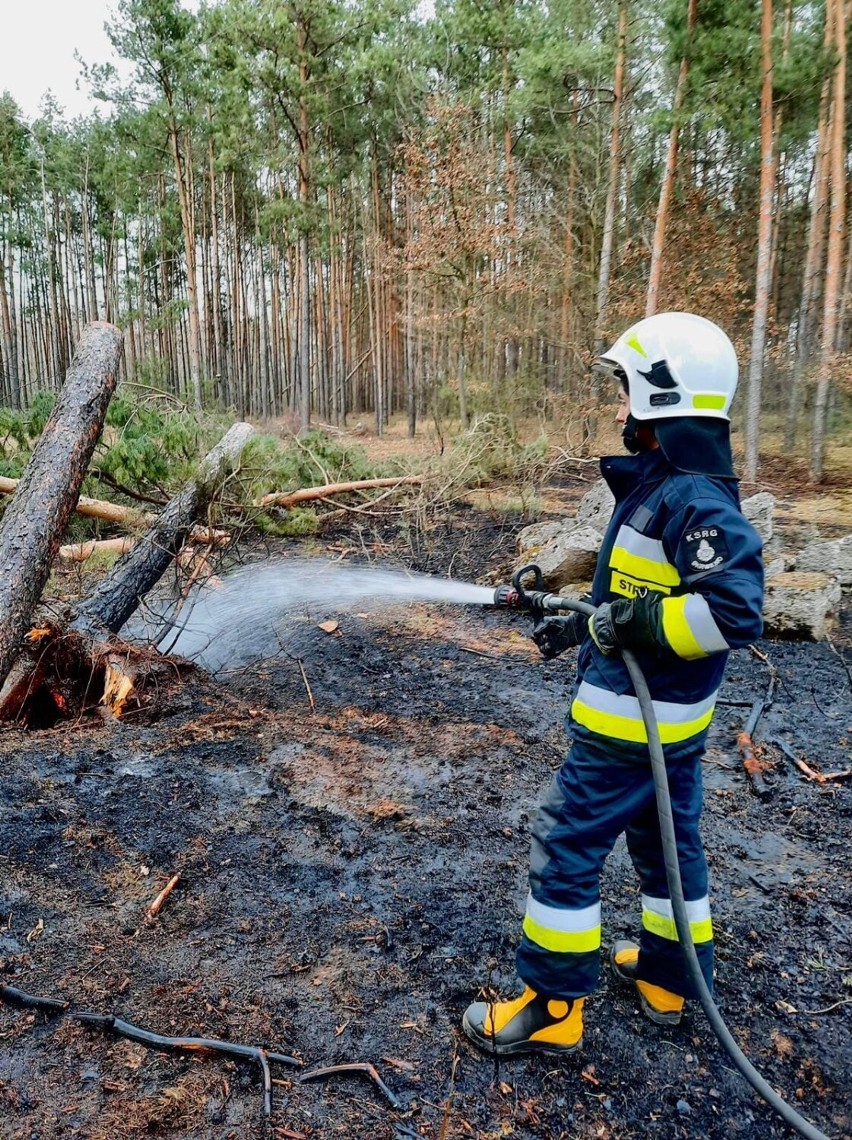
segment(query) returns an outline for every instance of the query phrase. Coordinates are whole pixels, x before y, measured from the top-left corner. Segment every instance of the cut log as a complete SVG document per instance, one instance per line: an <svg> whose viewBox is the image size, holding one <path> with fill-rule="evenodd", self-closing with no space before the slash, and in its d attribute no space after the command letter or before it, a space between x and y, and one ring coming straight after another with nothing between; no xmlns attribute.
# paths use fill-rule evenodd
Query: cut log
<svg viewBox="0 0 852 1140"><path fill-rule="evenodd" d="M130 527L141 526L150 521L151 517L136 510L118 505L105 500L95 499L80 496L74 509L80 515ZM11 494L18 488L19 480L0 477L0 493Z"/></svg>
<svg viewBox="0 0 852 1140"><path fill-rule="evenodd" d="M302 488L292 492L277 492L266 495L255 501L255 506L264 508L272 506L276 506L288 508L303 502L317 500L336 495L358 490L374 489L407 485L418 485L423 483L424 477L420 475L410 475L397 477L379 478L338 483L308 488Z"/></svg>
<svg viewBox="0 0 852 1140"><path fill-rule="evenodd" d="M101 432L108 403L115 388L122 343L122 332L112 325L98 322L85 327L54 409L40 437L0 525L0 685L6 679L30 623L69 518L74 509L93 452Z"/></svg>
<svg viewBox="0 0 852 1140"><path fill-rule="evenodd" d="M126 553L136 545L137 539L129 536L102 540L93 540L83 543L65 545L59 548L59 557L67 561L84 562L97 553L115 552L120 555ZM213 546L227 545L230 541L230 535L223 530L194 526L188 536L191 543Z"/></svg>
<svg viewBox="0 0 852 1140"><path fill-rule="evenodd" d="M58 553L60 558L67 561L84 562L97 553L113 553L122 554L126 553L135 545L137 540L128 536L103 540L94 540L86 542L61 546Z"/></svg>
<svg viewBox="0 0 852 1140"><path fill-rule="evenodd" d="M161 578L193 529L197 516L205 507L227 474L231 471L254 430L248 423L236 423L201 463L197 478L187 483L169 503L137 545L119 561L77 609L70 628L95 640L108 641L110 636L117 633L138 607L141 600Z"/></svg>

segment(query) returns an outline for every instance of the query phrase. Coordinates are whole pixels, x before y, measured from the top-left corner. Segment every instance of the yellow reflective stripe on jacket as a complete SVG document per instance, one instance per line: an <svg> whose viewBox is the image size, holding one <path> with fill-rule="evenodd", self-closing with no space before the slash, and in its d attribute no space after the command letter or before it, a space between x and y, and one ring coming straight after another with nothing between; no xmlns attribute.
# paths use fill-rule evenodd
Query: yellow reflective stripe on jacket
<svg viewBox="0 0 852 1140"><path fill-rule="evenodd" d="M650 932L672 941L678 941L671 900L656 898L642 894L642 915L643 927ZM713 937L712 922L708 897L704 895L703 899L685 902L693 941L697 943L711 941Z"/></svg>
<svg viewBox="0 0 852 1140"><path fill-rule="evenodd" d="M648 738L637 697L625 694L620 695L583 681L572 704L571 715L576 722L601 735L634 743L648 743ZM662 744L681 742L702 731L708 726L712 718L717 694L715 692L700 702L689 704L680 704L672 702L654 701L653 705L658 724Z"/></svg>
<svg viewBox="0 0 852 1140"><path fill-rule="evenodd" d="M713 617L706 599L699 594L688 594L674 598L664 598L662 602L662 615L663 631L672 650L685 660L697 660L729 648Z"/></svg>
<svg viewBox="0 0 852 1140"><path fill-rule="evenodd" d="M527 900L526 913L523 924L523 932L532 942L550 951L579 953L599 950L601 942L601 908L599 903L581 909L566 909L550 907L537 901L530 894Z"/></svg>
<svg viewBox="0 0 852 1140"><path fill-rule="evenodd" d="M618 530L609 560L609 566L634 578L653 584L656 589L662 586L670 588L681 584L681 578L676 567L668 561L661 541L649 538L624 523Z"/></svg>

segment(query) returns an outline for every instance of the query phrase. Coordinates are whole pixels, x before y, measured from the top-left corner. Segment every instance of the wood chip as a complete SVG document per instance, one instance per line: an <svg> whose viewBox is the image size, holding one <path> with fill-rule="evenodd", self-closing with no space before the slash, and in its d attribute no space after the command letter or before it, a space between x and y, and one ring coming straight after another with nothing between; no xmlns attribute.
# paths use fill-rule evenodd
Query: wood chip
<svg viewBox="0 0 852 1140"><path fill-rule="evenodd" d="M339 627L339 623L333 620L329 620L318 624L318 628L329 634L335 633Z"/></svg>
<svg viewBox="0 0 852 1140"><path fill-rule="evenodd" d="M26 942L30 944L39 938L44 931L45 927L44 920L40 917L35 927L30 930L26 937Z"/></svg>

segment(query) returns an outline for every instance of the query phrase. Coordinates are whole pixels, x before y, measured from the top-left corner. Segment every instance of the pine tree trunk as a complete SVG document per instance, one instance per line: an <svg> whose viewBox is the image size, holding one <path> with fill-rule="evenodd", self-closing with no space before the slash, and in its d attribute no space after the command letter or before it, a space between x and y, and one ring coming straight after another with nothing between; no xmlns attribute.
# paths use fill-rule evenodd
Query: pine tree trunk
<svg viewBox="0 0 852 1140"><path fill-rule="evenodd" d="M603 350L610 277L614 246L621 162L620 138L628 21L628 0L619 0L618 13L618 41L614 85L608 185L599 269L595 329L595 347L597 354Z"/></svg>
<svg viewBox="0 0 852 1140"><path fill-rule="evenodd" d="M46 582L70 515L73 511L115 387L122 340L120 331L112 326L98 323L85 329L55 407L0 524L0 685L5 680Z"/></svg>
<svg viewBox="0 0 852 1140"><path fill-rule="evenodd" d="M813 352L814 329L817 319L822 266L825 247L827 212L826 208L830 197L830 148L829 114L832 86L831 77L827 76L822 85L817 132L817 148L814 162L813 187L801 297L798 314L796 347L797 363L790 388L784 436L784 449L788 454L794 450L805 377ZM833 26L834 4L828 3L826 7L824 42L824 52L829 53L834 33Z"/></svg>
<svg viewBox="0 0 852 1140"><path fill-rule="evenodd" d="M202 410L200 328L197 281L196 237L194 222L194 212L189 185L189 161L181 148L178 130L172 109L171 98L167 94L170 110L169 136L176 181L184 244L185 264L188 299L189 326L190 381L196 410Z"/></svg>
<svg viewBox="0 0 852 1140"><path fill-rule="evenodd" d="M825 440L832 369L835 359L841 285L846 183L845 112L846 84L846 12L844 0L830 0L834 8L834 44L837 60L834 76L831 116L831 203L824 292L822 343L814 409L814 419L811 454L811 478L819 482L824 475Z"/></svg>
<svg viewBox="0 0 852 1140"><path fill-rule="evenodd" d="M228 471L232 469L254 430L249 424L236 423L201 462L198 474L172 499L137 545L120 560L76 610L69 628L90 638L107 640L111 634L117 633L138 607L142 599L160 579L185 541L195 522Z"/></svg>
<svg viewBox="0 0 852 1140"><path fill-rule="evenodd" d="M645 317L653 316L657 310L661 279L669 205L673 194L679 142L679 116L685 98L689 66L688 54L697 17L697 0L688 0L686 50L680 66L672 110L673 122L669 138L666 160L655 223Z"/></svg>
<svg viewBox="0 0 852 1140"><path fill-rule="evenodd" d="M21 396L15 340L7 291L5 267L5 250L0 247L0 320L2 320L3 340L2 346L4 350L3 361L5 366L6 382L9 402L13 408L21 408Z"/></svg>
<svg viewBox="0 0 852 1140"><path fill-rule="evenodd" d="M763 365L770 294L773 199L775 178L773 150L774 137L773 124L773 76L772 41L773 23L772 0L762 0L761 37L762 82L761 87L761 166L757 263L755 297L745 425L745 454L744 477L750 483L756 479L759 461L759 438Z"/></svg>

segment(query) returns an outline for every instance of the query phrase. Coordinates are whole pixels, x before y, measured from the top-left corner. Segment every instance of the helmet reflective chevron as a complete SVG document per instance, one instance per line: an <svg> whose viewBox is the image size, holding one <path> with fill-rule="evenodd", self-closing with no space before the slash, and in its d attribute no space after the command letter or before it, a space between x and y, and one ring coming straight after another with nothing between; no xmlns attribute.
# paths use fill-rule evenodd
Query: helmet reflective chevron
<svg viewBox="0 0 852 1140"><path fill-rule="evenodd" d="M639 421L694 417L706 417L727 420L738 382L738 363L733 345L721 328L705 318L690 313L672 312L652 316L638 322L618 338L609 350L599 358L599 366L603 371L626 375L631 414Z"/></svg>

